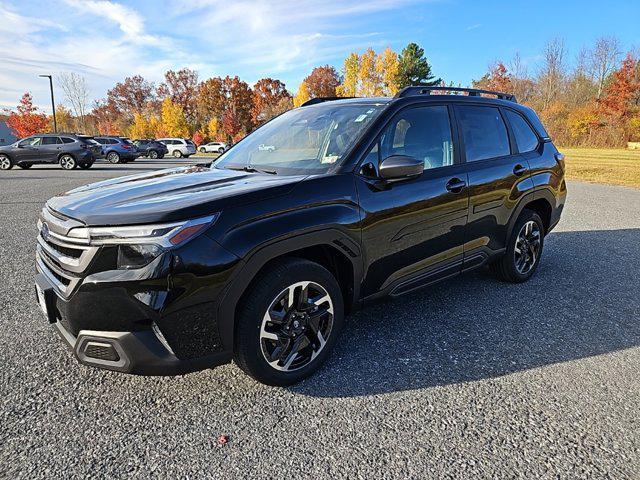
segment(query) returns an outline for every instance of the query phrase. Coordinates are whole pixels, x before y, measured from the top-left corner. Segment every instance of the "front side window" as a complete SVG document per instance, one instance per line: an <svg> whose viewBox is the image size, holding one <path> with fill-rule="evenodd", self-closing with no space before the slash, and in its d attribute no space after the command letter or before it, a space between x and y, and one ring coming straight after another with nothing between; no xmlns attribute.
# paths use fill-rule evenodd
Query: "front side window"
<svg viewBox="0 0 640 480"><path fill-rule="evenodd" d="M507 130L498 108L482 106L460 106L457 111L459 124L463 139L467 163L477 161L509 155L510 148Z"/></svg>
<svg viewBox="0 0 640 480"><path fill-rule="evenodd" d="M405 155L421 160L424 164L424 170L453 165L453 146L448 109L446 106L428 106L407 109L400 113L390 124L380 138L381 160L393 155Z"/></svg>
<svg viewBox="0 0 640 480"><path fill-rule="evenodd" d="M22 140L20 143L19 141L19 146L23 147L28 146L37 146L41 144L41 137L33 137Z"/></svg>
<svg viewBox="0 0 640 480"><path fill-rule="evenodd" d="M274 171L279 174L316 174L327 173L342 163L351 147L358 141L368 125L373 121L385 106L378 104L336 104L330 102L291 110L273 119L246 137L232 149L221 155L217 161L213 163L212 168L233 169L253 168Z"/></svg>
<svg viewBox="0 0 640 480"><path fill-rule="evenodd" d="M510 110L505 110L507 119L510 124L520 153L529 152L535 150L538 145L538 138L524 118L519 114Z"/></svg>

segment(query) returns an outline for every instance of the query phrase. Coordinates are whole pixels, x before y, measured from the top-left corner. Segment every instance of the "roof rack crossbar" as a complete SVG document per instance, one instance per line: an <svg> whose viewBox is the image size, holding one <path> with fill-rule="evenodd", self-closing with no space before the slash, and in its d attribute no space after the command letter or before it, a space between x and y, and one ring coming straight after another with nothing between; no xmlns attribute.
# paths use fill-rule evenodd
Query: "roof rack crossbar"
<svg viewBox="0 0 640 480"><path fill-rule="evenodd" d="M409 86L404 88L396 94L394 98L401 98L416 95L429 95L433 92L456 92L465 93L470 96L492 95L502 100L505 100L517 103L516 95L505 93L479 89L456 87L430 86L422 86L419 85L415 86Z"/></svg>

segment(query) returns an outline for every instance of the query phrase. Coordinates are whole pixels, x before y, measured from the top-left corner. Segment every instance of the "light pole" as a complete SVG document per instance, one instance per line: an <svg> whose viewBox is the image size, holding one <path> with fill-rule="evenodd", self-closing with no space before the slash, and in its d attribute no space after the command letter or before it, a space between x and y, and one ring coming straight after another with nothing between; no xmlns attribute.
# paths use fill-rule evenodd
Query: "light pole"
<svg viewBox="0 0 640 480"><path fill-rule="evenodd" d="M50 75L39 75L39 77L47 78L49 79L51 96L52 109L53 113L53 117L54 133L57 133L57 126L55 108L54 96L53 89L52 76Z"/></svg>

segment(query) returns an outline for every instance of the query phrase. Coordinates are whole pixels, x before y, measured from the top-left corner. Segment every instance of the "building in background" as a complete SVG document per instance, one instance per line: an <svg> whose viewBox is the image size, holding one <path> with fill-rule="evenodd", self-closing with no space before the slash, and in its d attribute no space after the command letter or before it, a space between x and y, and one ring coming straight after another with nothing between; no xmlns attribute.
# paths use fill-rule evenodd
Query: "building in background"
<svg viewBox="0 0 640 480"><path fill-rule="evenodd" d="M8 126L5 121L0 121L0 146L7 145L14 143L17 139L13 134Z"/></svg>

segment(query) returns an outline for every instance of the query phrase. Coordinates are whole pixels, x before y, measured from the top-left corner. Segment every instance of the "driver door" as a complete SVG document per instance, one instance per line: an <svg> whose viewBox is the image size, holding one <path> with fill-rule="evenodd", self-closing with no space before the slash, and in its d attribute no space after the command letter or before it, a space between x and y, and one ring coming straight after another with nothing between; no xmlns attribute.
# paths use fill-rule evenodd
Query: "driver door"
<svg viewBox="0 0 640 480"><path fill-rule="evenodd" d="M18 143L18 148L15 155L17 162L25 161L30 162L35 161L40 159L41 152L40 151L41 137L31 137L23 140Z"/></svg>
<svg viewBox="0 0 640 480"><path fill-rule="evenodd" d="M460 272L462 267L464 235L468 212L468 182L465 166L460 164L457 149L455 128L449 106L429 104L402 109L388 124L368 156L362 174L357 176L356 182L362 215L362 245L365 252L365 276L362 294L367 297L380 292L398 294ZM420 176L402 181L384 182L371 172L371 166L392 155L407 155L424 161L424 170Z"/></svg>

